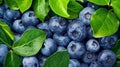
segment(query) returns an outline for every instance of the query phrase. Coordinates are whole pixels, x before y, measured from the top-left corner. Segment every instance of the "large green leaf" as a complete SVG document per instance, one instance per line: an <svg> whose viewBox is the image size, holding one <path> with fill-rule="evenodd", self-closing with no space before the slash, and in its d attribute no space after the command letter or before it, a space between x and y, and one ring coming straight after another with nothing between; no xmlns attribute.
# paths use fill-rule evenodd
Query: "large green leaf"
<svg viewBox="0 0 120 67"><path fill-rule="evenodd" d="M67 18L71 19L74 19L78 17L80 12L83 8L83 6L79 4L79 3L74 0L70 0L70 2L69 2L67 10L69 15L71 16Z"/></svg>
<svg viewBox="0 0 120 67"><path fill-rule="evenodd" d="M116 67L120 67L120 61L117 61L116 66Z"/></svg>
<svg viewBox="0 0 120 67"><path fill-rule="evenodd" d="M47 16L50 10L49 4L48 0L34 0L33 8L36 16L38 18L42 21L44 21L45 17Z"/></svg>
<svg viewBox="0 0 120 67"><path fill-rule="evenodd" d="M10 38L2 28L0 26L0 43L6 44L7 46L11 47L12 43L12 40Z"/></svg>
<svg viewBox="0 0 120 67"><path fill-rule="evenodd" d="M14 40L14 36L13 32L12 32L7 24L3 22L0 22L0 26L11 39L12 40Z"/></svg>
<svg viewBox="0 0 120 67"><path fill-rule="evenodd" d="M112 0L112 2L111 6L113 7L114 11L119 18L120 20L120 0Z"/></svg>
<svg viewBox="0 0 120 67"><path fill-rule="evenodd" d="M33 0L16 0L17 5L22 13L29 9L31 7L32 3Z"/></svg>
<svg viewBox="0 0 120 67"><path fill-rule="evenodd" d="M5 2L8 6L10 8L14 10L18 10L19 8L16 2L16 0L4 0Z"/></svg>
<svg viewBox="0 0 120 67"><path fill-rule="evenodd" d="M3 2L3 0L0 0L0 4L4 3Z"/></svg>
<svg viewBox="0 0 120 67"><path fill-rule="evenodd" d="M118 58L120 59L120 40L118 40L117 44L115 46L112 50L113 50L117 57Z"/></svg>
<svg viewBox="0 0 120 67"><path fill-rule="evenodd" d="M11 51L9 52L8 53L4 61L3 67L20 67L21 63L21 60L19 56L15 54Z"/></svg>
<svg viewBox="0 0 120 67"><path fill-rule="evenodd" d="M63 17L69 17L69 14L67 12L67 6L69 2L69 0L49 0L49 3L52 10L57 14Z"/></svg>
<svg viewBox="0 0 120 67"><path fill-rule="evenodd" d="M118 29L119 25L119 21L114 13L110 11L105 10L107 9L101 8L97 10L95 11L97 12L94 12L91 18L91 19L90 23L93 30L93 36L97 38L107 36L109 36L115 33Z"/></svg>
<svg viewBox="0 0 120 67"><path fill-rule="evenodd" d="M109 5L110 4L110 0L88 0L88 1L98 5Z"/></svg>
<svg viewBox="0 0 120 67"><path fill-rule="evenodd" d="M15 53L22 56L28 56L35 55L37 52L38 54L38 52L42 46L42 45L46 38L46 35L44 31L37 29L31 29L26 31L25 31L19 40L15 41L13 47L12 48Z"/></svg>
<svg viewBox="0 0 120 67"><path fill-rule="evenodd" d="M43 67L68 67L69 63L69 59L70 59L67 51L61 51L54 53L54 54L47 58Z"/></svg>

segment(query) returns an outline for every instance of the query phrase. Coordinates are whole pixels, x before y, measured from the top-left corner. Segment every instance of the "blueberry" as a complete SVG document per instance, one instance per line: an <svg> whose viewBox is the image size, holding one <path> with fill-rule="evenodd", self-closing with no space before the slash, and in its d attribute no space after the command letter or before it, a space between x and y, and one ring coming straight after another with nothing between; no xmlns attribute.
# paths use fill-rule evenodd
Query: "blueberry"
<svg viewBox="0 0 120 67"><path fill-rule="evenodd" d="M39 67L38 59L36 57L32 56L33 57L24 57L22 63L23 63L23 67Z"/></svg>
<svg viewBox="0 0 120 67"><path fill-rule="evenodd" d="M13 10L9 9L7 9L4 14L4 19L10 22L12 22L17 19L20 18L20 12L18 11Z"/></svg>
<svg viewBox="0 0 120 67"><path fill-rule="evenodd" d="M14 39L15 41L20 39L21 35L22 34L14 34Z"/></svg>
<svg viewBox="0 0 120 67"><path fill-rule="evenodd" d="M70 62L69 67L81 67L81 65L79 61L75 59L70 59Z"/></svg>
<svg viewBox="0 0 120 67"><path fill-rule="evenodd" d="M98 9L99 7L99 6L89 2L88 4L87 2L87 7L90 7L94 9Z"/></svg>
<svg viewBox="0 0 120 67"><path fill-rule="evenodd" d="M86 36L86 26L78 19L75 20L68 25L68 31L67 32L69 37L74 40L77 41L82 41Z"/></svg>
<svg viewBox="0 0 120 67"><path fill-rule="evenodd" d="M96 61L95 61L91 63L90 66L91 67L102 67L102 64L100 62Z"/></svg>
<svg viewBox="0 0 120 67"><path fill-rule="evenodd" d="M54 40L50 38L47 38L45 41L45 42L42 49L41 48L41 53L45 56L49 56L54 53L57 49L57 46Z"/></svg>
<svg viewBox="0 0 120 67"><path fill-rule="evenodd" d="M104 37L100 39L100 43L101 47L106 48L104 49L109 49L115 46L116 41L117 43L118 37L115 33L115 35L109 36Z"/></svg>
<svg viewBox="0 0 120 67"><path fill-rule="evenodd" d="M8 47L4 44L0 44L0 64L3 64L3 62L5 58L6 54L7 56L8 51Z"/></svg>
<svg viewBox="0 0 120 67"><path fill-rule="evenodd" d="M81 67L89 67L87 63L81 63Z"/></svg>
<svg viewBox="0 0 120 67"><path fill-rule="evenodd" d="M6 10L8 9L8 6L5 4L3 4L2 7L5 11Z"/></svg>
<svg viewBox="0 0 120 67"><path fill-rule="evenodd" d="M81 11L79 15L79 19L80 19L87 25L91 24L90 23L91 16L94 12L95 10L94 9L90 7L87 7L85 8Z"/></svg>
<svg viewBox="0 0 120 67"><path fill-rule="evenodd" d="M42 56L39 61L39 63L40 67L44 67L43 66L46 60L46 57L44 56Z"/></svg>
<svg viewBox="0 0 120 67"><path fill-rule="evenodd" d="M104 66L102 67L111 67L115 64L116 60L116 55L114 54L115 53L110 50L104 50L100 52L98 57L98 61Z"/></svg>
<svg viewBox="0 0 120 67"><path fill-rule="evenodd" d="M98 41L94 39L89 39L86 44L86 49L91 52L96 52L100 49L100 45Z"/></svg>
<svg viewBox="0 0 120 67"><path fill-rule="evenodd" d="M62 46L58 46L57 52L58 51L66 50L66 48Z"/></svg>
<svg viewBox="0 0 120 67"><path fill-rule="evenodd" d="M45 22L38 24L37 27L38 28L45 31L47 35L47 37L51 37L52 33L50 30L48 23L50 22L46 21Z"/></svg>
<svg viewBox="0 0 120 67"><path fill-rule="evenodd" d="M69 54L71 58L77 58L75 59L81 58L81 57L84 53L85 52L85 48L83 44L83 43L72 41L71 41L67 47L68 51Z"/></svg>
<svg viewBox="0 0 120 67"><path fill-rule="evenodd" d="M25 26L33 25L37 25L39 22L39 21L36 17L33 11L29 11L25 12L22 16L22 21Z"/></svg>
<svg viewBox="0 0 120 67"><path fill-rule="evenodd" d="M3 18L4 12L4 10L1 6L0 8L0 18Z"/></svg>
<svg viewBox="0 0 120 67"><path fill-rule="evenodd" d="M92 53L88 51L86 51L83 56L83 62L88 63L90 63L96 60L97 58L96 54L94 53Z"/></svg>
<svg viewBox="0 0 120 67"><path fill-rule="evenodd" d="M65 32L67 27L68 22L64 19L60 17L56 16L53 16L50 20L49 25L50 29L52 32L60 34Z"/></svg>
<svg viewBox="0 0 120 67"><path fill-rule="evenodd" d="M90 38L88 39L93 38L93 32L90 26L88 26L86 30L87 30L87 38Z"/></svg>
<svg viewBox="0 0 120 67"><path fill-rule="evenodd" d="M26 29L21 20L15 20L13 23L13 28L15 32L19 33L23 33L25 30Z"/></svg>
<svg viewBox="0 0 120 67"><path fill-rule="evenodd" d="M53 38L59 46L67 46L69 44L70 40L71 39L67 36L63 36L59 34L55 34L54 33Z"/></svg>

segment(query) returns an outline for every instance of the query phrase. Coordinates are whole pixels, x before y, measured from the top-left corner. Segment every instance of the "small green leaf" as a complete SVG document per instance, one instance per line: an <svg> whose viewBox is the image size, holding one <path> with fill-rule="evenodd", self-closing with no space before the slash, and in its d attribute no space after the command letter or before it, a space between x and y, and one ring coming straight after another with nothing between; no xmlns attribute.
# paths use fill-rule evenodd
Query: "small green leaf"
<svg viewBox="0 0 120 67"><path fill-rule="evenodd" d="M0 43L6 44L7 46L11 47L12 43L12 40L10 38L2 28L0 25Z"/></svg>
<svg viewBox="0 0 120 67"><path fill-rule="evenodd" d="M68 67L69 63L69 59L70 59L67 51L66 50L64 51L60 51L55 53L46 59L45 63L43 67Z"/></svg>
<svg viewBox="0 0 120 67"><path fill-rule="evenodd" d="M69 17L69 14L67 12L67 6L69 2L69 0L49 0L49 2L50 6L53 11L54 12L59 15L63 17Z"/></svg>
<svg viewBox="0 0 120 67"><path fill-rule="evenodd" d="M112 48L112 49L116 55L118 59L119 58L120 60L120 40L118 40L118 41L115 46L115 47Z"/></svg>
<svg viewBox="0 0 120 67"><path fill-rule="evenodd" d="M101 6L105 5L109 5L110 1L111 0L88 0L88 1L98 5L103 5Z"/></svg>
<svg viewBox="0 0 120 67"><path fill-rule="evenodd" d="M0 0L0 4L2 4L3 0Z"/></svg>
<svg viewBox="0 0 120 67"><path fill-rule="evenodd" d="M15 41L13 47L12 48L15 53L22 56L29 56L34 55L39 52L39 51L42 46L42 45L46 38L46 35L44 31L37 29L32 29L25 31L19 40Z"/></svg>
<svg viewBox="0 0 120 67"><path fill-rule="evenodd" d="M117 61L116 66L116 67L120 67L120 61Z"/></svg>
<svg viewBox="0 0 120 67"><path fill-rule="evenodd" d="M3 22L0 22L0 26L6 33L11 39L12 40L14 40L14 36L13 32L12 32L7 24Z"/></svg>
<svg viewBox="0 0 120 67"><path fill-rule="evenodd" d="M8 53L4 61L3 67L20 67L21 63L21 61L20 57L11 51L9 52Z"/></svg>
<svg viewBox="0 0 120 67"><path fill-rule="evenodd" d="M112 0L112 2L111 6L113 7L114 11L120 20L120 2L119 4L120 0Z"/></svg>
<svg viewBox="0 0 120 67"><path fill-rule="evenodd" d="M5 2L8 6L10 8L14 10L18 10L19 8L16 2L18 0L4 0Z"/></svg>
<svg viewBox="0 0 120 67"><path fill-rule="evenodd" d="M17 5L22 13L29 9L31 7L32 3L33 0L16 0ZM10 1L11 1L12 0L10 0Z"/></svg>
<svg viewBox="0 0 120 67"><path fill-rule="evenodd" d="M36 16L38 18L42 21L44 21L45 18L48 14L50 10L49 3L49 1L47 0L34 0L33 8Z"/></svg>
<svg viewBox="0 0 120 67"><path fill-rule="evenodd" d="M97 10L95 11L97 12L94 12L91 18L91 19L90 23L93 30L93 36L97 38L107 36L109 36L115 33L116 33L116 32L118 29L119 25L119 21L114 13L110 11L105 10L107 9L101 8Z"/></svg>
<svg viewBox="0 0 120 67"><path fill-rule="evenodd" d="M70 0L70 2L69 2L67 10L69 15L71 16L67 18L71 19L74 19L78 17L80 12L83 8L83 6L79 4L79 3L74 0Z"/></svg>

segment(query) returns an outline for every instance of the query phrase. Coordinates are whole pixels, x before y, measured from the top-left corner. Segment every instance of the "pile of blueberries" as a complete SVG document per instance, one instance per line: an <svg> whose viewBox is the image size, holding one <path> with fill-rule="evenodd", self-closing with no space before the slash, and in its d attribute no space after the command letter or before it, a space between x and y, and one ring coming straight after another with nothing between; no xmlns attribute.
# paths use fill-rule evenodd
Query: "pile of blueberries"
<svg viewBox="0 0 120 67"><path fill-rule="evenodd" d="M46 58L50 56L57 51L68 50L68 52L70 56L70 62L69 67L115 67L115 64L117 59L115 54L112 50L111 52L111 48L115 46L115 44L118 39L118 38L117 34L114 34L114 35L101 38L95 38L94 39L92 30L90 26L90 20L91 16L96 9L94 5L95 4L90 4L87 6L80 12L79 17L79 18L73 20L69 20L58 16L57 15L52 17L48 20L43 22L43 23L39 21L40 20L36 18L34 13L31 9L22 14L18 11L12 10L8 8L4 3L1 7L0 5L0 21L2 21L8 24L13 32L15 33L14 38L15 36L15 40L18 40L21 36L24 31L29 29L34 28L40 29L46 32L47 36L47 37L39 53L34 56L28 57L22 57L22 63L21 67L43 67L44 61L45 63ZM3 44L1 44L0 47L0 65L4 64L3 63L3 61L8 51L8 47Z"/></svg>

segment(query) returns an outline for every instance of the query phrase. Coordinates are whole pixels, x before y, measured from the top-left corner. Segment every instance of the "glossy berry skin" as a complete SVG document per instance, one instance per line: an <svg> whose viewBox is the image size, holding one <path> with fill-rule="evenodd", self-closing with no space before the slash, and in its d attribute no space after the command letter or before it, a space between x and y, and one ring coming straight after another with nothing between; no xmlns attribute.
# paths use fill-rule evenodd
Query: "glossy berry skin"
<svg viewBox="0 0 120 67"><path fill-rule="evenodd" d="M3 18L4 12L4 10L1 6L0 8L0 18Z"/></svg>
<svg viewBox="0 0 120 67"><path fill-rule="evenodd" d="M66 36L63 36L59 34L55 34L54 33L53 38L59 46L67 46L69 44L70 40L70 38L69 37L65 35Z"/></svg>
<svg viewBox="0 0 120 67"><path fill-rule="evenodd" d="M13 23L13 28L15 32L19 33L23 33L25 30L26 29L21 20L15 20Z"/></svg>
<svg viewBox="0 0 120 67"><path fill-rule="evenodd" d="M3 62L5 58L6 54L7 56L8 51L8 47L4 44L0 44L0 64L3 64Z"/></svg>
<svg viewBox="0 0 120 67"><path fill-rule="evenodd" d="M43 67L44 64L46 60L46 58L47 57L43 56L41 57L40 58L39 63L39 67Z"/></svg>
<svg viewBox="0 0 120 67"><path fill-rule="evenodd" d="M85 7L80 13L79 15L79 19L81 19L86 25L90 25L90 22L91 16L94 12L95 10L93 8L89 7Z"/></svg>
<svg viewBox="0 0 120 67"><path fill-rule="evenodd" d="M81 65L79 61L75 59L70 59L70 62L69 67L81 67Z"/></svg>
<svg viewBox="0 0 120 67"><path fill-rule="evenodd" d="M98 41L94 39L89 39L86 44L86 49L91 52L96 52L100 49L100 45Z"/></svg>
<svg viewBox="0 0 120 67"><path fill-rule="evenodd" d="M29 11L25 12L22 16L22 21L25 26L34 25L38 24L39 22L39 21L36 17L33 11Z"/></svg>
<svg viewBox="0 0 120 67"><path fill-rule="evenodd" d="M45 31L47 35L47 37L51 37L52 35L52 31L51 33L48 23L50 22L46 21L37 25L37 28Z"/></svg>
<svg viewBox="0 0 120 67"><path fill-rule="evenodd" d="M62 46L58 46L57 51L67 50L66 49L66 48Z"/></svg>
<svg viewBox="0 0 120 67"><path fill-rule="evenodd" d="M88 51L86 51L83 56L83 62L86 63L90 63L96 60L97 58L96 54L94 53L92 53Z"/></svg>
<svg viewBox="0 0 120 67"><path fill-rule="evenodd" d="M93 32L90 26L89 25L86 29L87 33L87 38L89 39L93 38Z"/></svg>
<svg viewBox="0 0 120 67"><path fill-rule="evenodd" d="M83 44L83 43L72 41L71 41L67 47L68 51L69 54L71 58L73 58L77 59L81 58L81 57L84 53L85 52L85 48Z"/></svg>
<svg viewBox="0 0 120 67"><path fill-rule="evenodd" d="M12 9L7 9L4 14L4 19L12 23L13 21L19 18L21 17L19 16L21 16L19 11L11 10Z"/></svg>
<svg viewBox="0 0 120 67"><path fill-rule="evenodd" d="M57 16L53 16L49 21L49 26L50 30L54 33L61 34L65 32L67 27L68 23L65 19L62 18Z"/></svg>
<svg viewBox="0 0 120 67"><path fill-rule="evenodd" d="M33 57L24 57L22 62L23 66L24 67L39 67L39 65L38 61L36 57L32 56Z"/></svg>
<svg viewBox="0 0 120 67"><path fill-rule="evenodd" d="M73 40L78 41L82 41L86 36L86 26L78 19L74 20L73 22L69 23L67 32L69 37Z"/></svg>
<svg viewBox="0 0 120 67"><path fill-rule="evenodd" d="M57 46L54 40L50 38L47 38L45 41L44 45L43 43L44 47L41 49L41 53L45 56L49 56L54 53L57 49Z"/></svg>
<svg viewBox="0 0 120 67"><path fill-rule="evenodd" d="M90 63L90 67L102 67L102 64L101 63L97 61L92 61L94 62Z"/></svg>
<svg viewBox="0 0 120 67"><path fill-rule="evenodd" d="M115 44L117 41L118 40L118 36L117 35L114 35L110 36L104 37L100 39L100 43L101 47L106 48L104 49L109 49L115 46Z"/></svg>
<svg viewBox="0 0 120 67"><path fill-rule="evenodd" d="M90 66L86 63L81 63L81 67L88 67Z"/></svg>
<svg viewBox="0 0 120 67"><path fill-rule="evenodd" d="M115 53L110 50L104 50L100 52L98 56L98 60L103 66L104 67L111 67L115 64L116 60L116 55L114 54Z"/></svg>

